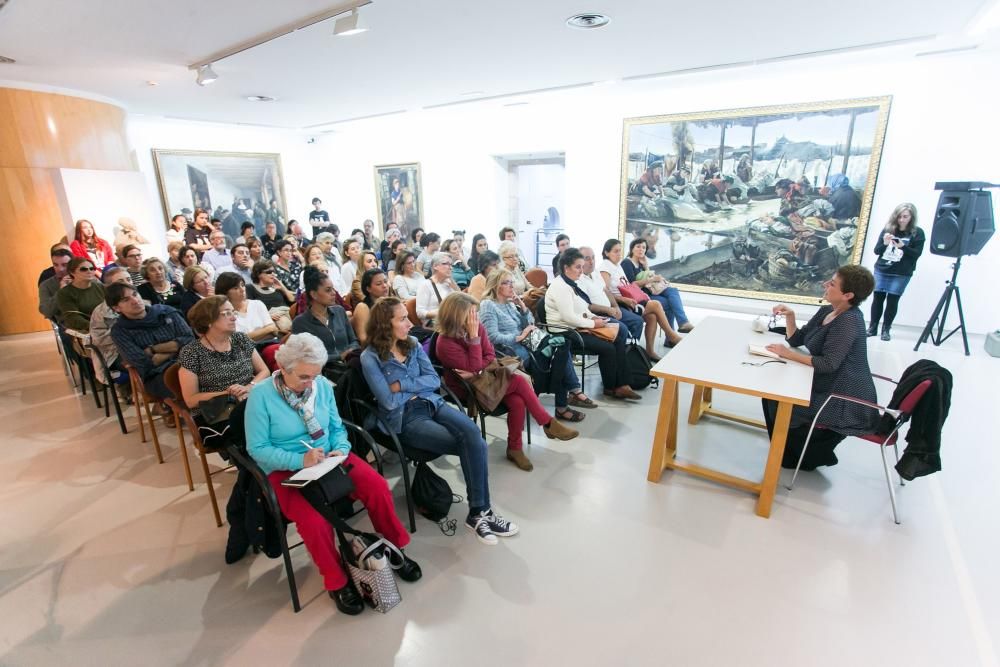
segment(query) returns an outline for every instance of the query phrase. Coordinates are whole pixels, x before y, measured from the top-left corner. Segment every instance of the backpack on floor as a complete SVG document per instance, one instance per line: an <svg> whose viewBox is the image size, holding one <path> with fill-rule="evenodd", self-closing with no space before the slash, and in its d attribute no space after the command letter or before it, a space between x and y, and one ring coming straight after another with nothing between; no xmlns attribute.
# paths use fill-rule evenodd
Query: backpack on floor
<svg viewBox="0 0 1000 667"><path fill-rule="evenodd" d="M635 343L626 344L627 380L630 387L634 390L639 390L644 389L651 385L658 388L658 379L650 375L649 372L653 365L651 360L643 348L639 345Z"/></svg>
<svg viewBox="0 0 1000 667"><path fill-rule="evenodd" d="M417 511L423 516L438 524L439 528L447 535L454 535L457 521L448 519L450 507L455 502L461 502L462 498L453 493L447 481L435 473L426 462L418 462L411 484L412 498Z"/></svg>

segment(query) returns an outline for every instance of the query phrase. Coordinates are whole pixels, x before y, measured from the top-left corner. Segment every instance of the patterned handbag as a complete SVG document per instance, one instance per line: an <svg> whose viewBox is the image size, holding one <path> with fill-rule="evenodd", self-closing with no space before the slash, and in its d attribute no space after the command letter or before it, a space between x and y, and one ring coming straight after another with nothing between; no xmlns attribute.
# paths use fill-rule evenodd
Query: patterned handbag
<svg viewBox="0 0 1000 667"><path fill-rule="evenodd" d="M335 524L340 546L341 559L346 566L352 580L359 593L369 606L380 613L386 613L401 602L401 596L392 570L402 566L403 554L398 548L386 539L375 534L355 530L339 519ZM399 565L392 565L393 559Z"/></svg>

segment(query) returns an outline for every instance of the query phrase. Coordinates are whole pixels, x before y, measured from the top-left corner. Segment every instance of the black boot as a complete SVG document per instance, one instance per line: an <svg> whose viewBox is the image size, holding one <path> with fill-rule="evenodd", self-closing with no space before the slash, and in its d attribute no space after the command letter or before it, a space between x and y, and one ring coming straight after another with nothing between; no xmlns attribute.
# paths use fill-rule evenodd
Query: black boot
<svg viewBox="0 0 1000 667"><path fill-rule="evenodd" d="M886 325L883 325L881 335L881 341L891 341L890 331L890 327Z"/></svg>
<svg viewBox="0 0 1000 667"><path fill-rule="evenodd" d="M349 582L347 585L335 591L328 591L329 596L333 599L338 610L348 615L357 615L363 612L364 608L364 601L355 588L353 584Z"/></svg>
<svg viewBox="0 0 1000 667"><path fill-rule="evenodd" d="M877 322L872 322L867 329L867 336L872 337L878 335L878 326Z"/></svg>

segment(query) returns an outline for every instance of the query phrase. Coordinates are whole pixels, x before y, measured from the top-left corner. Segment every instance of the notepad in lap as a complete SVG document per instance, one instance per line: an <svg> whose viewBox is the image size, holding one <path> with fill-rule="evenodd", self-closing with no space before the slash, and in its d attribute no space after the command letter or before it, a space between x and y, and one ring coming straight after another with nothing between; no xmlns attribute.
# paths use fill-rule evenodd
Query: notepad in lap
<svg viewBox="0 0 1000 667"><path fill-rule="evenodd" d="M336 456L323 459L320 463L302 469L290 477L289 480L299 482L307 482L316 480L335 468L341 463L346 460L347 456Z"/></svg>
<svg viewBox="0 0 1000 667"><path fill-rule="evenodd" d="M750 354L760 356L776 359L780 359L780 356L770 351L763 345L752 343L748 344L748 350Z"/></svg>

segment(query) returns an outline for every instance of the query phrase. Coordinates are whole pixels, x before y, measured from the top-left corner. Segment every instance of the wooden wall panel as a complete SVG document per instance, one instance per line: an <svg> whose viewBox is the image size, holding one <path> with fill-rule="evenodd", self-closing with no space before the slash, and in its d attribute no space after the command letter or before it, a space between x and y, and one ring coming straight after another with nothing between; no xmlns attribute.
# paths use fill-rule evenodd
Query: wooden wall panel
<svg viewBox="0 0 1000 667"><path fill-rule="evenodd" d="M0 88L0 167L27 167L132 170L137 168L128 145L126 130L126 115L124 110L112 105L85 99L18 89Z"/></svg>
<svg viewBox="0 0 1000 667"><path fill-rule="evenodd" d="M0 168L0 233L5 241L0 246L0 265L3 275L0 285L0 335L5 335L47 330L49 326L37 310L37 278L40 272L49 265L48 247L65 234L58 200L55 180L59 175L55 169Z"/></svg>
<svg viewBox="0 0 1000 667"><path fill-rule="evenodd" d="M0 88L0 233L5 241L0 246L0 262L3 278L0 282L0 335L48 330L48 325L37 311L37 276L49 263L48 248L66 233L58 198L58 168L131 171L139 169L128 144L125 112L116 106L76 97L18 89Z"/></svg>

